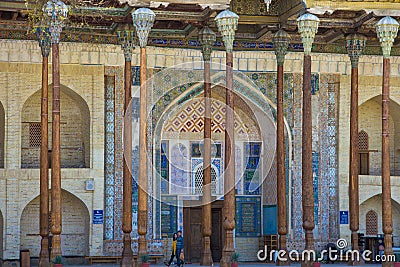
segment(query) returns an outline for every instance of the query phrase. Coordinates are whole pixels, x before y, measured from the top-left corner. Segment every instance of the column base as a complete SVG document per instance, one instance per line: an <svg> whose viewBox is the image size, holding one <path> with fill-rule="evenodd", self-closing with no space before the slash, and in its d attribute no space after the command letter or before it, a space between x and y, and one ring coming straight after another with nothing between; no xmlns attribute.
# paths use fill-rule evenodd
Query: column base
<svg viewBox="0 0 400 267"><path fill-rule="evenodd" d="M349 260L348 265L351 266L357 266L364 265L365 263L360 254L360 259L358 260Z"/></svg>
<svg viewBox="0 0 400 267"><path fill-rule="evenodd" d="M49 267L50 265L49 258L49 254L48 237L46 236L42 236L41 241L41 248L39 256L39 261L38 266L41 267Z"/></svg>
<svg viewBox="0 0 400 267"><path fill-rule="evenodd" d="M393 267L394 266L394 262L390 261L384 261L386 262L382 262L382 267Z"/></svg>
<svg viewBox="0 0 400 267"><path fill-rule="evenodd" d="M301 267L313 267L314 263L313 261L305 261L301 262Z"/></svg>
<svg viewBox="0 0 400 267"><path fill-rule="evenodd" d="M130 267L134 266L133 252L131 246L131 240L130 233L124 233L123 242L123 249L122 253L121 266L124 267Z"/></svg>
<svg viewBox="0 0 400 267"><path fill-rule="evenodd" d="M282 258L281 256L282 261L281 259L280 261L278 257L276 261L276 266L288 266L290 265L290 261L289 256L287 250L285 254Z"/></svg>
<svg viewBox="0 0 400 267"><path fill-rule="evenodd" d="M53 234L52 241L52 246L50 258L52 260L57 256L62 256L61 245L61 240L60 235Z"/></svg>
<svg viewBox="0 0 400 267"><path fill-rule="evenodd" d="M205 266L212 266L213 264L212 256L210 248L210 236L203 236L203 247L200 260L200 265Z"/></svg>
<svg viewBox="0 0 400 267"><path fill-rule="evenodd" d="M233 239L233 230L225 230L225 242L224 247L222 253L222 257L220 263L220 267L231 267L231 256L235 251L234 252Z"/></svg>
<svg viewBox="0 0 400 267"><path fill-rule="evenodd" d="M146 236L144 235L139 235L138 242L138 253L137 266L142 266L142 264L141 255L148 254L147 249L147 243Z"/></svg>

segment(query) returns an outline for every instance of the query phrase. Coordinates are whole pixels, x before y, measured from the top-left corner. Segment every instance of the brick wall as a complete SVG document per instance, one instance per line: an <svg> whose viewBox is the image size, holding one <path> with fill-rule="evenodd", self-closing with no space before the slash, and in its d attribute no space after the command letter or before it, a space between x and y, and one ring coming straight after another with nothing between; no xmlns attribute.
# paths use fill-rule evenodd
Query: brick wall
<svg viewBox="0 0 400 267"><path fill-rule="evenodd" d="M1 40L0 45L0 101L4 108L6 116L4 130L5 141L4 149L5 169L0 171L0 209L3 213L4 218L3 253L4 259L18 259L21 239L20 222L22 212L28 203L39 195L39 169L21 169L23 129L21 121L26 120L32 120L39 121L40 115L41 55L37 42L13 41ZM72 122L77 126L67 137L69 143L84 148L85 156L79 155L79 162L84 162L87 168L77 168L62 169L61 173L62 181L62 188L71 193L82 201L89 211L104 208L104 65L99 65L72 63L74 60L65 61L64 52L69 48L61 46L61 56L63 60L60 67L61 89L61 109L69 110L71 123L61 124L69 126ZM86 255L101 255L103 250L103 225L96 225L89 224L90 228L80 231L87 234L91 244L87 248ZM23 114L23 108L29 97L37 93L35 109L26 109L29 114ZM85 191L85 180L94 180L95 191ZM74 249L74 242L63 239L64 249ZM73 45L67 55L83 50L80 46L75 49ZM73 230L64 227L65 233L75 234ZM38 221L31 224L35 229L39 229ZM49 68L49 80L51 83L51 58ZM70 102L65 108L63 101L68 98ZM85 215L90 222L91 212ZM51 86L48 93L51 101ZM81 134L77 139L76 132ZM68 212L76 212L73 208ZM75 225L82 225L77 221ZM48 116L51 120L51 111ZM39 256L31 253L33 257ZM66 121L62 116L61 121ZM85 141L83 145L81 140Z"/></svg>

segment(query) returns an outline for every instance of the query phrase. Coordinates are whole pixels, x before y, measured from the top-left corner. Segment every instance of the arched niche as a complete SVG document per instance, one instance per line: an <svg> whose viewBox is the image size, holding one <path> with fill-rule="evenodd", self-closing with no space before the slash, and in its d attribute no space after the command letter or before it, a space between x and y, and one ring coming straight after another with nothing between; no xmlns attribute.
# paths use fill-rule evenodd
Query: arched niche
<svg viewBox="0 0 400 267"><path fill-rule="evenodd" d="M0 211L0 264L2 259L3 261L3 239L4 223L3 216L1 210Z"/></svg>
<svg viewBox="0 0 400 267"><path fill-rule="evenodd" d="M368 235L367 230L367 226L371 225L371 221L367 222L367 218L373 219L376 214L377 222L377 230L378 234L383 234L382 225L382 194L377 194L379 195L372 196L360 204L360 228L359 232L364 233ZM400 237L399 239L400 231L400 204L396 201L392 199L391 204L392 202L392 206L393 236L394 246L400 246ZM372 236L376 236L375 234Z"/></svg>
<svg viewBox="0 0 400 267"><path fill-rule="evenodd" d="M382 144L381 140L382 136L382 98L380 94L363 103L359 108L359 127L360 133L364 132L368 133L368 148L369 170L369 175L381 175L381 148ZM400 147L396 141L400 136L400 105L395 101L391 99L389 104L390 112L389 120L390 144L390 161L391 175L400 175ZM365 150L360 152L366 152Z"/></svg>
<svg viewBox="0 0 400 267"><path fill-rule="evenodd" d="M5 111L3 106L1 102L0 103L0 168L4 168L4 157L5 135Z"/></svg>
<svg viewBox="0 0 400 267"><path fill-rule="evenodd" d="M61 129L61 168L90 168L90 114L88 106L82 97L68 87L61 86L61 97L60 95ZM40 164L40 154L41 134L40 130L41 104L41 90L38 90L27 99L23 106L21 114L21 168L39 168ZM49 151L52 147L51 141L52 131L52 94L49 93L48 123ZM51 85L48 91L51 92Z"/></svg>
<svg viewBox="0 0 400 267"><path fill-rule="evenodd" d="M89 252L89 242L90 220L89 212L86 206L79 198L65 190L62 190L62 231L61 238L62 256L87 256ZM40 198L38 196L29 202L23 210L20 221L20 249L29 249L32 257L38 257L40 250L40 242L41 238L39 230L39 212Z"/></svg>

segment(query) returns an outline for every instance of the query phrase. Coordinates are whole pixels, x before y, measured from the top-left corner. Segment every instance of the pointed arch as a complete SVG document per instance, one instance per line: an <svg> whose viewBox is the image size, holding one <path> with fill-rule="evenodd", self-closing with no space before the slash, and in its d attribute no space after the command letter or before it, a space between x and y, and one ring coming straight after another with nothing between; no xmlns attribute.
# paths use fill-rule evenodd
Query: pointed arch
<svg viewBox="0 0 400 267"><path fill-rule="evenodd" d="M89 250L90 215L87 207L82 200L73 194L65 190L62 190L62 232L61 236L62 248L62 256L88 256ZM39 233L39 214L40 196L37 196L26 205L22 212L20 220L20 249L29 249L32 257L39 256L40 248L40 242L41 238Z"/></svg>
<svg viewBox="0 0 400 267"><path fill-rule="evenodd" d="M61 166L64 168L85 168L90 167L90 113L89 108L86 102L81 96L71 89L65 86L61 86ZM40 129L41 127L41 90L38 90L26 99L21 111L21 168L39 168L41 133ZM48 106L49 136L49 149L51 149L51 125L52 117L51 113L52 107L52 94L49 94Z"/></svg>

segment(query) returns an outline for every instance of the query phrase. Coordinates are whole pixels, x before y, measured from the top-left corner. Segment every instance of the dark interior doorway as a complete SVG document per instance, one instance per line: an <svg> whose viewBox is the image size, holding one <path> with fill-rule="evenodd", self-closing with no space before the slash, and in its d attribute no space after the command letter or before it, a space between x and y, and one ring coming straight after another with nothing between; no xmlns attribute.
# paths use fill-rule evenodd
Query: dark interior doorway
<svg viewBox="0 0 400 267"><path fill-rule="evenodd" d="M185 262L200 262L201 253L202 247L202 207L189 207L188 208L184 208L183 213L184 221L185 257ZM212 204L212 225L211 248L213 260L215 262L219 262L222 256L223 242L222 235L223 231L222 224L222 201L217 201Z"/></svg>

